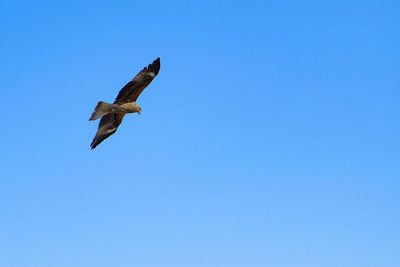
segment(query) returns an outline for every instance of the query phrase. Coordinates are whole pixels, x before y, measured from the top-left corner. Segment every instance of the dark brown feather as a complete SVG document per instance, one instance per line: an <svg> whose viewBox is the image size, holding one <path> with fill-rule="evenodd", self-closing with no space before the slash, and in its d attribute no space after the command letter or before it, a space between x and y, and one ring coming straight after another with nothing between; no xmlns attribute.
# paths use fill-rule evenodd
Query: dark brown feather
<svg viewBox="0 0 400 267"><path fill-rule="evenodd" d="M143 69L129 82L120 90L116 98L114 103L124 103L136 101L139 96L143 91L152 81L157 75L160 69L160 57L153 61L153 62Z"/></svg>
<svg viewBox="0 0 400 267"><path fill-rule="evenodd" d="M91 149L93 149L103 141L116 132L123 119L124 115L125 114L117 113L111 113L101 118L96 135L95 136L92 141L91 145Z"/></svg>

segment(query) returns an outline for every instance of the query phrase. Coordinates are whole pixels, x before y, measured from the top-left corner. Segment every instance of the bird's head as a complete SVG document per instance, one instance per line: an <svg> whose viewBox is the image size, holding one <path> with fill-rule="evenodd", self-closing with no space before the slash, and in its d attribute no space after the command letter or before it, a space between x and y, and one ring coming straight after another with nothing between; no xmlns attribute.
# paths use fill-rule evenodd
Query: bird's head
<svg viewBox="0 0 400 267"><path fill-rule="evenodd" d="M140 114L141 112L141 107L135 103L134 104L134 111Z"/></svg>

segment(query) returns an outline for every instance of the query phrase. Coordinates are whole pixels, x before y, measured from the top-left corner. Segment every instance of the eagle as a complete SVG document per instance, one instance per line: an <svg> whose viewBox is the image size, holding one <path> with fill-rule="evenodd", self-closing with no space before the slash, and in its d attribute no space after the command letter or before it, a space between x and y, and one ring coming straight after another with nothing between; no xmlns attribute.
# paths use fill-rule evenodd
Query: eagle
<svg viewBox="0 0 400 267"><path fill-rule="evenodd" d="M135 103L136 101L145 88L149 85L159 72L160 68L160 58L156 58L153 62L143 69L130 81L120 90L113 104L108 103L101 101L98 102L89 120L92 121L101 118L99 124L97 132L91 144L91 149L95 148L103 141L116 132L126 113L141 113L141 107Z"/></svg>

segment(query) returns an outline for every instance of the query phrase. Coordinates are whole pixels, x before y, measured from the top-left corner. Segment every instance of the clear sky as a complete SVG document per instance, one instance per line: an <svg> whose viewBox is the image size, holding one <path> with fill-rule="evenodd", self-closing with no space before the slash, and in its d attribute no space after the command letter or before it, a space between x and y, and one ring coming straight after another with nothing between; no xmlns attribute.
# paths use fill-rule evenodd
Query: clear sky
<svg viewBox="0 0 400 267"><path fill-rule="evenodd" d="M263 267L267 266L290 267L400 267L400 125L400 51L400 1L322 1L318 0L242 1L70 1L2 1L0 5L0 57L2 120L0 135L0 265L6 267L132 267ZM138 100L142 113L127 116L116 133L91 152L89 145L97 129L97 122L87 121L98 100L112 102L121 87L156 57L161 57L161 72Z"/></svg>

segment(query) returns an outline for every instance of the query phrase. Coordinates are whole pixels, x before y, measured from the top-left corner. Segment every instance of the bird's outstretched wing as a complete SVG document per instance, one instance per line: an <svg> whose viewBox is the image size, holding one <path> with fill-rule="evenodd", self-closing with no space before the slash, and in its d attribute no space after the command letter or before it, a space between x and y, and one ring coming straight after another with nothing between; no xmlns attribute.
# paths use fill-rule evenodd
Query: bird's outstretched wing
<svg viewBox="0 0 400 267"><path fill-rule="evenodd" d="M102 117L99 123L98 129L96 134L92 141L91 145L91 149L93 149L97 146L103 141L116 132L123 119L124 115L125 114L117 113L111 113Z"/></svg>
<svg viewBox="0 0 400 267"><path fill-rule="evenodd" d="M136 101L139 96L142 92L152 81L157 75L160 69L160 57L153 61L153 62L143 69L129 82L120 90L116 98L114 103L124 103Z"/></svg>

